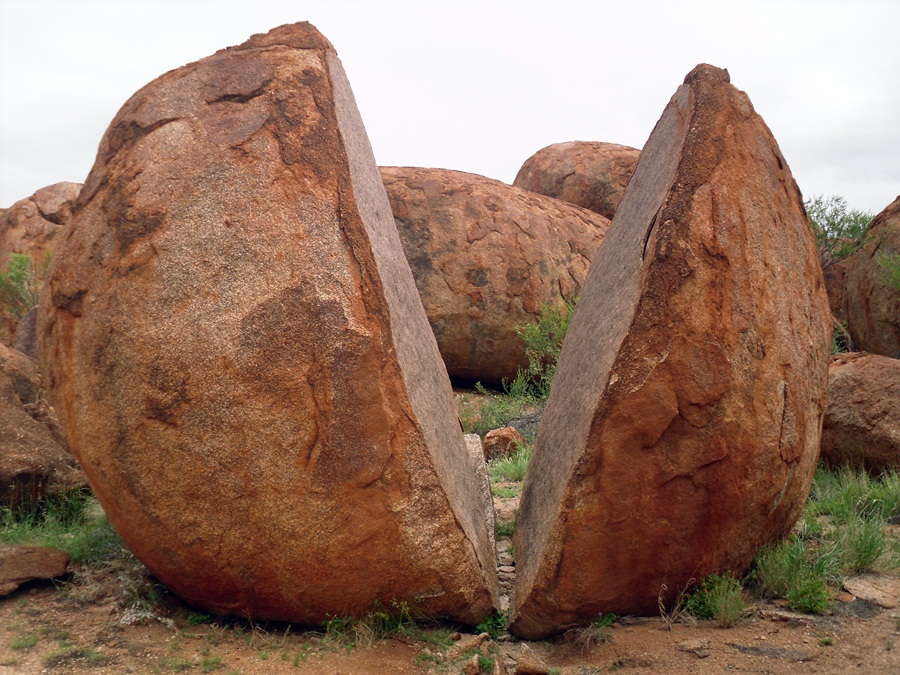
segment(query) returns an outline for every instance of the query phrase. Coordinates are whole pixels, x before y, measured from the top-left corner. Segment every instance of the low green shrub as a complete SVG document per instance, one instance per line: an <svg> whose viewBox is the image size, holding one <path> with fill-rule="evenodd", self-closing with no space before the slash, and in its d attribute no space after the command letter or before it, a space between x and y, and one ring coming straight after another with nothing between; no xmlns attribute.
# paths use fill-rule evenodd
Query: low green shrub
<svg viewBox="0 0 900 675"><path fill-rule="evenodd" d="M704 579L684 603L684 611L700 619L707 620L714 620L722 627L730 627L739 621L744 610L744 602L742 588L740 581L730 576L710 575Z"/></svg>
<svg viewBox="0 0 900 675"><path fill-rule="evenodd" d="M0 508L0 541L13 544L24 544L54 547L67 551L73 563L101 561L126 552L123 542L112 527L96 499L87 492L80 490L49 497L25 509Z"/></svg>
<svg viewBox="0 0 900 675"><path fill-rule="evenodd" d="M520 444L516 452L508 456L491 460L487 466L490 482L495 483L520 482L525 479L533 450L533 444L525 442Z"/></svg>
<svg viewBox="0 0 900 675"><path fill-rule="evenodd" d="M12 253L7 264L7 269L5 273L0 273L0 302L4 303L12 314L20 318L33 307L37 305L39 297L39 281L32 265L31 258L26 254Z"/></svg>

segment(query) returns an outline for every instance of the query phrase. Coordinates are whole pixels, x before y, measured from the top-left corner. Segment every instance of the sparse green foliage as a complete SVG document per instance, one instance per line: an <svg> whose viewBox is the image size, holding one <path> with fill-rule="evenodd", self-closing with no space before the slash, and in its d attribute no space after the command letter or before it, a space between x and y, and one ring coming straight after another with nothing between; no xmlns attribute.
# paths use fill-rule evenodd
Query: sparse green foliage
<svg viewBox="0 0 900 675"><path fill-rule="evenodd" d="M0 541L7 543L39 545L59 548L67 552L74 563L96 561L120 554L124 551L124 545L110 524L95 498L82 491L74 491L62 495L49 497L25 510L15 510L0 507Z"/></svg>
<svg viewBox="0 0 900 675"><path fill-rule="evenodd" d="M524 398L537 402L545 402L549 396L552 382L555 375L563 342L577 301L566 302L562 308L545 305L538 322L517 326L515 330L524 343L528 367L524 370L520 369L514 381L506 387L507 393L516 398Z"/></svg>
<svg viewBox="0 0 900 675"><path fill-rule="evenodd" d="M12 253L7 264L7 269L5 273L0 273L0 301L19 319L39 302L39 281L32 265L31 258L26 254Z"/></svg>
<svg viewBox="0 0 900 675"><path fill-rule="evenodd" d="M348 650L356 646L369 646L378 641L393 637L416 633L416 626L409 605L405 602L392 601L388 609L380 601L376 601L372 611L361 617L334 617L325 622L326 637L345 646Z"/></svg>
<svg viewBox="0 0 900 675"><path fill-rule="evenodd" d="M479 654L478 658L479 664L479 668L480 672L485 673L491 673L493 669L494 665L494 659L490 657L483 654Z"/></svg>
<svg viewBox="0 0 900 675"><path fill-rule="evenodd" d="M492 613L476 626L477 633L487 633L491 639L497 639L500 633L504 631L506 626L506 618L504 614L494 609Z"/></svg>
<svg viewBox="0 0 900 675"><path fill-rule="evenodd" d="M810 497L796 533L788 540L762 550L756 558L752 577L763 594L786 599L790 608L798 611L820 614L830 610L835 592L845 576L882 567L893 567L899 564L896 548L892 551L884 531L885 522L900 515L900 472L887 472L875 478L862 471L843 469L837 472L820 469L815 476Z"/></svg>
<svg viewBox="0 0 900 675"><path fill-rule="evenodd" d="M826 270L838 261L860 249L866 242L873 216L867 212L849 208L844 197L834 195L827 197L820 195L806 200L804 204L815 240L822 269Z"/></svg>
<svg viewBox="0 0 900 675"><path fill-rule="evenodd" d="M715 620L719 626L727 628L733 625L739 621L744 609L744 603L740 581L730 576L709 575L701 583L687 599L684 606L684 611L702 620Z"/></svg>
<svg viewBox="0 0 900 675"><path fill-rule="evenodd" d="M35 635L29 634L15 636L9 643L9 648L13 650L18 650L29 649L37 645L38 639Z"/></svg>
<svg viewBox="0 0 900 675"><path fill-rule="evenodd" d="M876 258L881 270L883 283L891 288L900 291L900 254L894 254L886 252L882 252Z"/></svg>
<svg viewBox="0 0 900 675"><path fill-rule="evenodd" d="M496 483L519 482L525 480L533 449L532 443L525 442L521 444L516 452L509 456L491 460L488 464L488 473L491 481Z"/></svg>

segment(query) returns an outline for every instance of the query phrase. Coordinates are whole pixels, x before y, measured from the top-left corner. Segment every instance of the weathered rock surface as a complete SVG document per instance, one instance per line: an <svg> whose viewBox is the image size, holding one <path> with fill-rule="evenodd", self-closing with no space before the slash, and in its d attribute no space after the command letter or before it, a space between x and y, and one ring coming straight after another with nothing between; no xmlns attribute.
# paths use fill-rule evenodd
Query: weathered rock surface
<svg viewBox="0 0 900 675"><path fill-rule="evenodd" d="M111 521L139 559L175 593L209 611L307 623L371 611L375 603L406 602L413 611L476 624L497 604L495 564L479 491L454 411L450 385L401 246L371 149L340 62L327 39L306 23L281 27L162 76L135 94L112 120L79 200L79 209L51 268L38 319L39 347L68 437Z"/></svg>
<svg viewBox="0 0 900 675"><path fill-rule="evenodd" d="M833 466L848 466L876 471L900 468L900 360L873 354L859 353L840 354L829 366L829 380L821 446L821 458Z"/></svg>
<svg viewBox="0 0 900 675"><path fill-rule="evenodd" d="M57 244L59 233L64 230L72 214L75 201L82 185L76 183L62 182L41 189L29 197L19 201L0 215L0 271L6 272L11 253L29 254L38 285L42 284L46 265ZM0 309L0 344L12 345L19 319L4 302Z"/></svg>
<svg viewBox="0 0 900 675"><path fill-rule="evenodd" d="M68 448L53 411L44 398L36 364L23 354L0 344L0 506L11 508L31 504L47 496L86 486L86 478Z"/></svg>
<svg viewBox="0 0 900 675"><path fill-rule="evenodd" d="M640 150L619 144L599 142L576 141L554 144L542 149L525 161L513 182L514 186L565 201L592 211L609 219L613 218L640 157Z"/></svg>
<svg viewBox="0 0 900 675"><path fill-rule="evenodd" d="M4 596L14 591L24 583L35 580L56 578L66 574L70 557L66 552L55 548L31 546L19 546L0 543L0 596Z"/></svg>
<svg viewBox="0 0 900 675"><path fill-rule="evenodd" d="M493 429L486 434L483 444L483 454L486 461L498 458L507 457L515 453L524 441L523 437L515 427L504 427L497 429Z"/></svg>
<svg viewBox="0 0 900 675"><path fill-rule="evenodd" d="M442 356L451 376L493 382L514 378L518 367L527 366L522 340L515 334L515 326L536 321L545 305L561 306L563 301L577 298L591 261L601 242L609 221L591 212L477 175L438 169L382 167L381 171L399 233Z"/></svg>
<svg viewBox="0 0 900 675"><path fill-rule="evenodd" d="M728 72L703 64L692 71L670 101L644 149L638 167L588 277L565 341L551 395L540 425L522 499L516 542L517 582L510 628L522 637L537 638L595 619L600 613L655 614L691 583L712 573L743 573L761 545L774 541L791 529L805 502L817 460L829 358L831 319L816 251L795 183L772 135L745 95L729 84Z"/></svg>
<svg viewBox="0 0 900 675"><path fill-rule="evenodd" d="M900 290L892 287L886 280L883 265L883 256L900 256L900 196L894 201L873 219L867 244L861 250L846 258L847 274L845 297L848 328L852 338L854 349L900 359Z"/></svg>

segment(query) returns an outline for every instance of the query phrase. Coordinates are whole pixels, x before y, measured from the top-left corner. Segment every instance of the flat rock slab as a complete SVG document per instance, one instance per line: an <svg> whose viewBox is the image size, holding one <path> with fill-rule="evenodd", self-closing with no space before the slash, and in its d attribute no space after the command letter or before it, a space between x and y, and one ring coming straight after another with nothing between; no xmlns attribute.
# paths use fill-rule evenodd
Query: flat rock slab
<svg viewBox="0 0 900 675"><path fill-rule="evenodd" d="M702 64L689 74L668 105L643 150L639 164L590 271L564 344L552 392L539 428L522 500L516 541L517 578L510 630L532 640L592 621L602 613L655 615L690 585L712 573L742 574L761 545L775 541L790 529L805 504L817 460L829 360L831 321L822 275L799 192L777 144L745 94L731 85L726 71Z"/></svg>
<svg viewBox="0 0 900 675"><path fill-rule="evenodd" d="M24 583L35 580L46 580L60 577L66 574L70 557L66 552L55 548L32 546L23 546L0 544L0 596L8 595Z"/></svg>
<svg viewBox="0 0 900 675"><path fill-rule="evenodd" d="M846 581L843 586L845 590L860 599L866 600L886 609L892 609L900 607L900 579L895 576L869 574L851 578Z"/></svg>
<svg viewBox="0 0 900 675"><path fill-rule="evenodd" d="M309 23L284 26L159 77L134 95L112 121L82 192L71 227L55 258L38 320L39 347L68 437L110 519L136 556L175 593L210 612L310 624L405 603L409 611L476 624L497 605L495 558L484 514L485 503L454 412L452 391L399 240L382 182L342 66L329 42Z"/></svg>

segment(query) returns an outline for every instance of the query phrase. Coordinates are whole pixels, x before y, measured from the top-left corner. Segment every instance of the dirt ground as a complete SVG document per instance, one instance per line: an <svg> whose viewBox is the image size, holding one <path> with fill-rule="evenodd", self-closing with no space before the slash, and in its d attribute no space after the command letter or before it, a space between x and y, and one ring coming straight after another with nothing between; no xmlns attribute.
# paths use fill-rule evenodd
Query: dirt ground
<svg viewBox="0 0 900 675"><path fill-rule="evenodd" d="M25 588L0 603L0 673L159 673L187 671L259 674L266 673L314 673L331 674L464 672L470 650L443 649L422 636L385 640L369 646L347 647L316 632L303 632L286 627L207 624L194 626L184 620L169 623L146 617L133 623L110 603L78 604L50 586ZM662 618L623 619L609 628L606 641L588 645L571 638L538 643L519 642L505 636L481 644L481 652L504 662L509 672L516 672L517 662L531 673L558 667L560 674L585 674L624 669L677 673L736 671L758 673L900 673L900 612L883 610L869 602L857 599L841 604L833 616L819 617L796 615L767 604L753 608L754 616L727 630L708 624L667 623ZM27 635L37 639L31 647L19 647ZM473 636L460 635L462 645L474 643Z"/></svg>
<svg viewBox="0 0 900 675"><path fill-rule="evenodd" d="M150 604L141 599L153 582L135 561L103 571L79 570L69 584L33 583L0 600L0 673L92 673L96 674L198 672L255 674L290 673L361 675L369 673L476 673L479 653L496 661L495 673L518 672L581 675L618 670L675 673L749 672L754 673L900 673L900 574L881 575L861 584L861 592L893 609L845 592L832 615L817 617L791 613L770 602L751 606L746 619L728 630L709 622L669 621L662 618L622 618L599 635L580 631L549 641L528 643L502 634L494 641L462 629L452 636L453 626L420 626L403 637L353 645L322 633L285 625L261 625L210 619L193 611L165 592Z"/></svg>

